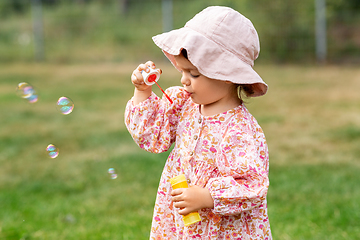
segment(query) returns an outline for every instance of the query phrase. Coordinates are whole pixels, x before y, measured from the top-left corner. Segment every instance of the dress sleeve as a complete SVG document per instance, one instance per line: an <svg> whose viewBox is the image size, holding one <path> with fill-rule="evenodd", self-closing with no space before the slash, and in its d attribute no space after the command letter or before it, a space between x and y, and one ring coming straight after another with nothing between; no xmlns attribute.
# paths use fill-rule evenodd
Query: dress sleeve
<svg viewBox="0 0 360 240"><path fill-rule="evenodd" d="M172 99L173 103L172 105L164 96L162 100L154 93L146 100L134 106L132 99L127 103L125 111L125 124L129 132L137 145L139 145L144 150L155 153L160 153L168 150L175 140L176 134L176 130L181 113L181 110L185 102L188 98L188 96L184 90L180 87L173 87L166 90L167 95Z"/></svg>
<svg viewBox="0 0 360 240"><path fill-rule="evenodd" d="M238 123L229 131L225 135L221 144L220 151L216 160L216 164L221 174L221 177L211 178L208 182L206 186L209 190L214 200L214 213L225 215L234 215L254 208L259 206L265 202L267 192L269 184L268 173L268 151L265 138L260 127L257 129L258 133L254 133L251 129L245 125Z"/></svg>

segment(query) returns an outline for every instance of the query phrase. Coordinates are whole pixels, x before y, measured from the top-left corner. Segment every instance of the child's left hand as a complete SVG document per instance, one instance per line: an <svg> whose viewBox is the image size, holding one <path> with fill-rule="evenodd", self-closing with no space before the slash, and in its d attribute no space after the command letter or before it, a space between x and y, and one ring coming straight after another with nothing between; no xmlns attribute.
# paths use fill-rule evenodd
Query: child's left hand
<svg viewBox="0 0 360 240"><path fill-rule="evenodd" d="M176 189L171 192L173 202L175 207L181 209L177 212L182 215L186 215L192 212L198 211L199 210L203 208L213 208L214 206L214 202L209 190L195 185L194 185L187 188L182 188Z"/></svg>

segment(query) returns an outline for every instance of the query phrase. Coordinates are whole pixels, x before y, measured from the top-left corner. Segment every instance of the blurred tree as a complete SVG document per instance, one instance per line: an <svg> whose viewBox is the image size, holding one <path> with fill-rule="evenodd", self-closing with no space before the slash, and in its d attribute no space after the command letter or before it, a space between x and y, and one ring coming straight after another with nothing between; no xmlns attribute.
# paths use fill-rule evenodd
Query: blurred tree
<svg viewBox="0 0 360 240"><path fill-rule="evenodd" d="M310 54L314 55L313 52L309 52L309 49L314 49L314 23L314 18L308 16L314 16L314 0L293 1L277 0L273 0L269 5L267 0L250 1L250 3L254 12L254 19L257 18L257 27L260 34L262 47L267 51L272 60L276 60L280 62L291 60L305 59Z"/></svg>
<svg viewBox="0 0 360 240"><path fill-rule="evenodd" d="M129 0L118 0L119 2L120 10L121 14L126 14L128 11Z"/></svg>
<svg viewBox="0 0 360 240"><path fill-rule="evenodd" d="M273 0L270 5L268 0L244 0L240 1L232 0L172 0L174 4L174 28L180 27L200 10L209 5L222 5L232 7L251 19L259 33L262 48L261 59L282 62L315 60L315 41L314 0ZM130 45L136 31L128 31L128 24L119 30L114 24L120 21L132 21L133 27L137 24L149 23L150 16L143 14L139 14L150 9L155 12L154 16L157 20L161 20L161 2L166 0L40 0L44 8L46 38L50 40L50 46L55 46L55 39L68 39L86 42L89 38L94 46L100 42L101 36L105 39L117 39ZM329 59L343 58L349 55L359 58L360 48L360 0L326 0L327 10L326 14L327 20L327 34L329 54ZM29 31L24 24L16 28L11 23L10 15L18 15L12 21L18 21L23 18L28 22L31 0L0 0L0 51L2 46L6 46L24 32ZM97 34L86 39L78 36L86 36L92 32L95 27ZM56 29L51 36L52 29ZM51 55L49 49L46 54Z"/></svg>
<svg viewBox="0 0 360 240"><path fill-rule="evenodd" d="M358 0L327 0L327 5L333 9L331 10L335 12L340 12L346 10L346 11L359 12L360 10L360 1Z"/></svg>
<svg viewBox="0 0 360 240"><path fill-rule="evenodd" d="M360 0L328 0L328 11L329 33L328 40L329 38L329 47L332 51L332 58L338 61L360 61L359 57L360 51ZM338 57L343 55L347 55L345 60Z"/></svg>
<svg viewBox="0 0 360 240"><path fill-rule="evenodd" d="M22 13L29 7L29 3L28 1L20 0L0 0L0 15L3 19L4 18L14 13L17 14Z"/></svg>

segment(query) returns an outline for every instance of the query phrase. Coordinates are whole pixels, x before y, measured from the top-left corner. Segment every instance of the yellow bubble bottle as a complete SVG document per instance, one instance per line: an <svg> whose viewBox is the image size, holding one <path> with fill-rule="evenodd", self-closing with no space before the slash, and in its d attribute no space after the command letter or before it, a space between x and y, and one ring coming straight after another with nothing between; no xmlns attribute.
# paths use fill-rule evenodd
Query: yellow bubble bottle
<svg viewBox="0 0 360 240"><path fill-rule="evenodd" d="M170 182L173 189L184 188L188 188L188 186L186 178L184 174L177 176L170 179ZM200 216L198 212L193 212L183 216L183 221L185 226L188 226L194 223L201 221L201 220Z"/></svg>

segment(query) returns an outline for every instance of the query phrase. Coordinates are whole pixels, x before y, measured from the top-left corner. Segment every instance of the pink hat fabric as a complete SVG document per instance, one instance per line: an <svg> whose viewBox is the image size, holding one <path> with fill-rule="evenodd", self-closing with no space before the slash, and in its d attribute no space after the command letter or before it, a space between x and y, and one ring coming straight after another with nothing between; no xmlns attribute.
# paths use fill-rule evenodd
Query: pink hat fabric
<svg viewBox="0 0 360 240"><path fill-rule="evenodd" d="M268 86L253 69L254 61L258 56L260 51L260 45L257 33L251 21L238 12L228 7L216 6L212 6L204 9L187 22L183 28L157 35L152 38L154 42L164 53L176 68L180 70L176 64L174 56L179 55L182 49L186 49L189 61L196 67L202 75L214 79L226 81L230 81L237 84L252 84L254 93L249 97L255 97L263 95L267 92Z"/></svg>

